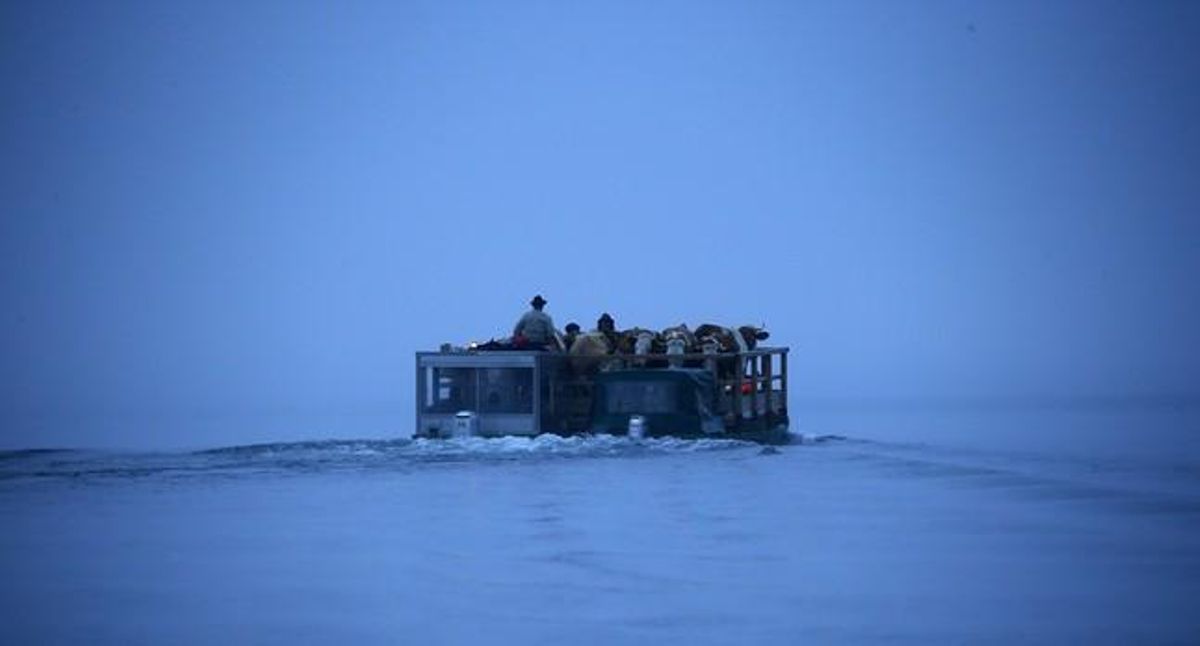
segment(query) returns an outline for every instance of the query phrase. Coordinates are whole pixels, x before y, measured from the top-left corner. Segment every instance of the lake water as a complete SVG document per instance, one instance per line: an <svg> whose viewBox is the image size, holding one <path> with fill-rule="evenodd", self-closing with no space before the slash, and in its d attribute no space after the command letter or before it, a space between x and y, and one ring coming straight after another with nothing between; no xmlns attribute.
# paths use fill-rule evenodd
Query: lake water
<svg viewBox="0 0 1200 646"><path fill-rule="evenodd" d="M432 441L386 440L282 443L190 452L17 451L0 454L0 644L34 644L397 644L661 644L1195 643L1200 631L1200 469L1194 408L910 412L828 409L799 417L795 442L775 449L727 441L637 441L608 437Z"/></svg>

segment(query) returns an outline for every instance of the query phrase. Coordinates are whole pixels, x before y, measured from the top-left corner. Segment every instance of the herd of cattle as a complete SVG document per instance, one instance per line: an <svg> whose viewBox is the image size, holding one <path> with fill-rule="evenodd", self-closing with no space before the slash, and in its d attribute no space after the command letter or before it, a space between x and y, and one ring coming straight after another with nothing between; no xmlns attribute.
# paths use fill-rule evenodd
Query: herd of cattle
<svg viewBox="0 0 1200 646"><path fill-rule="evenodd" d="M770 335L762 327L742 326L735 329L713 324L702 324L692 331L685 323L658 331L636 327L625 330L606 332L596 330L565 339L564 344L571 355L603 355L607 354L652 355L702 354L742 352L755 349L758 342L767 339Z"/></svg>
<svg viewBox="0 0 1200 646"><path fill-rule="evenodd" d="M570 357L570 364L576 372L593 372L598 369L603 370L617 364L605 363L610 355L628 355L647 358L637 361L642 365L697 365L703 362L693 357L686 358L680 355L707 355L715 360L715 355L730 355L755 349L759 341L767 339L769 334L764 327L746 325L734 328L713 324L703 324L692 330L685 323L658 331L639 327L622 330L609 329L557 336L549 351L566 352ZM515 345L511 339L493 340L483 343L472 343L466 349L488 351L528 349L523 345ZM652 359L651 355L663 355Z"/></svg>
<svg viewBox="0 0 1200 646"><path fill-rule="evenodd" d="M588 372L607 367L602 363L598 363L596 359L609 355L630 355L637 356L664 355L666 365L684 365L683 357L672 361L673 356L702 354L711 355L738 353L755 349L758 342L767 339L769 334L763 327L745 326L733 328L712 324L702 324L692 331L685 323L658 331L642 328L606 331L595 330L572 337L568 335L564 340L563 346L571 357L572 368L577 372ZM647 366L664 362L646 359Z"/></svg>

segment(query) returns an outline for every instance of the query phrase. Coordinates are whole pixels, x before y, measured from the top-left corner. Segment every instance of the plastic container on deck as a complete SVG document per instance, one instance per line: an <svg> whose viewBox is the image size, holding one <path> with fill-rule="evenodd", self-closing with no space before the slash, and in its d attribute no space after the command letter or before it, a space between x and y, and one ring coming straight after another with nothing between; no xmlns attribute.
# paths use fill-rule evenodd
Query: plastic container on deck
<svg viewBox="0 0 1200 646"><path fill-rule="evenodd" d="M478 419L474 412L470 411L460 411L455 414L453 435L456 437L470 437L478 434Z"/></svg>
<svg viewBox="0 0 1200 646"><path fill-rule="evenodd" d="M629 420L628 431L628 437L635 439L641 439L645 436L646 422L645 417L638 415L632 415Z"/></svg>

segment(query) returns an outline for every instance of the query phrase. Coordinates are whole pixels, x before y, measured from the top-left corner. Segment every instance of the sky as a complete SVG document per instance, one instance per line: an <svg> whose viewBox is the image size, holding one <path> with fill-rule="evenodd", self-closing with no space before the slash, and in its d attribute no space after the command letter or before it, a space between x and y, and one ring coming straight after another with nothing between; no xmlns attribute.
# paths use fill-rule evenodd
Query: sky
<svg viewBox="0 0 1200 646"><path fill-rule="evenodd" d="M766 323L774 343L791 347L792 400L1195 397L1200 379L1200 180L1200 3L1084 2L377 2L6 2L0 15L0 446L196 446L317 436L406 436L411 432L414 351L506 334L537 292L559 326L612 312L619 327Z"/></svg>

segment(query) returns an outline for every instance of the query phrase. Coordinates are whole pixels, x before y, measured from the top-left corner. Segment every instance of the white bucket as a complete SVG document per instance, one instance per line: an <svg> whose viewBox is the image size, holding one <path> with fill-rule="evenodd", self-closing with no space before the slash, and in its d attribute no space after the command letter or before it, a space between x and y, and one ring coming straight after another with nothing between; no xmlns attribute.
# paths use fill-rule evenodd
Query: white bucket
<svg viewBox="0 0 1200 646"><path fill-rule="evenodd" d="M478 429L477 416L472 411L460 411L455 414L453 435L456 437L468 437L477 435Z"/></svg>
<svg viewBox="0 0 1200 646"><path fill-rule="evenodd" d="M640 415L632 415L629 420L628 431L628 437L635 439L641 439L645 436L646 422L644 417Z"/></svg>

